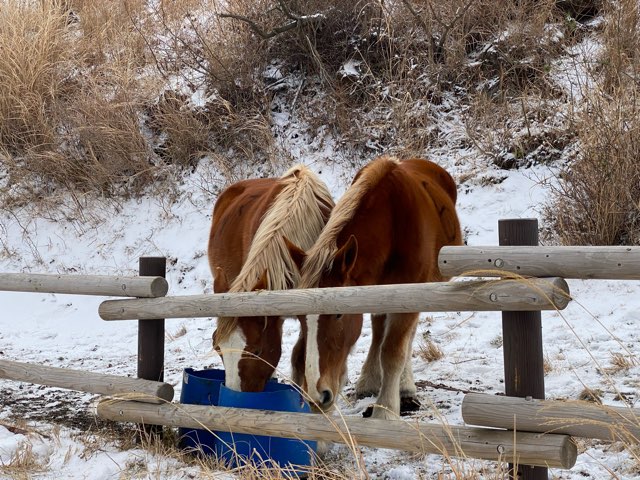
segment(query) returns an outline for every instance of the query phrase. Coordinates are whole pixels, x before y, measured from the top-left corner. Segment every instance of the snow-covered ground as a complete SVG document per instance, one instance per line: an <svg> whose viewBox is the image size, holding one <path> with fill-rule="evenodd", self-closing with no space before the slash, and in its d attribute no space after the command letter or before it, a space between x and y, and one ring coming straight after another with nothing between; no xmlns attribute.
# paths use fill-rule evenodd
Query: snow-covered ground
<svg viewBox="0 0 640 480"><path fill-rule="evenodd" d="M199 170L185 179L174 202L152 199L132 200L113 207L87 204L83 209L89 221L42 218L26 208L0 218L0 272L33 272L111 274L135 274L139 256L167 256L170 295L211 293L212 287L205 251L214 196L203 184L207 174L205 161ZM26 478L108 479L127 478L224 478L195 464L184 464L176 458L138 448L123 449L118 441L107 440L93 431L92 395L9 381L0 381L0 478L12 478L22 456L28 451L41 467L31 467ZM638 398L640 366L612 370L613 355L622 355L638 365L635 355L640 349L637 325L640 309L640 281L568 281L575 300L563 313L543 313L543 331L547 364L546 389L548 398L576 398L585 387L601 391L603 402L613 405L635 404ZM64 295L0 292L0 358L98 372L134 376L136 371L137 322L104 322L96 314L102 298ZM500 313L453 313L423 314L414 347L414 363L422 409L415 418L462 424L460 408L464 390L499 392L503 387ZM466 182L459 187L458 211L470 245L497 245L497 219L538 217L548 193L538 180L551 174L541 166L529 169L493 172L502 182ZM183 368L221 367L221 361L211 349L212 318L166 320L165 380L176 387L178 399ZM570 471L553 470L554 477L563 479L640 478L639 462L618 445L594 442L580 444L578 462ZM437 456L418 457L399 451L363 448L362 461L370 477L396 479L454 477L449 466ZM327 154L321 151L299 154L327 182L336 198L343 192L353 173L326 162ZM350 380L354 382L365 357L371 334L367 323L349 362ZM297 322L285 322L284 352L279 368L281 378L289 375L288 357L297 335ZM327 464L349 472L355 461L344 446L334 446L327 458ZM417 354L426 337L430 337L445 354L441 359L428 364ZM349 404L346 396L341 405L344 414L359 415L372 398ZM455 158L439 154L437 160L459 177L464 173ZM479 471L481 462L456 465L463 471Z"/></svg>

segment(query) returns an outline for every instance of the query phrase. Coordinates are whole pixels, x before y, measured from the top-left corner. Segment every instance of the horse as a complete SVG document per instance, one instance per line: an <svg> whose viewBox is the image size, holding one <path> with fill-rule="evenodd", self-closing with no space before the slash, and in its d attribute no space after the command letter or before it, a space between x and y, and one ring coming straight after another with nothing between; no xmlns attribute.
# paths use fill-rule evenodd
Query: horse
<svg viewBox="0 0 640 480"><path fill-rule="evenodd" d="M446 280L438 269L437 256L442 245L462 245L462 235L455 207L457 195L456 184L448 171L428 160L415 158L402 161L390 156L382 156L375 159L358 172L349 188L336 204L326 225L314 245L307 252L292 245L289 250L301 261L301 277L299 288L357 286L386 284L433 282ZM372 343L356 386L357 396L378 395L374 407L367 410L363 416L388 419L397 417L402 411L419 409L411 362L412 346L420 312L379 314L372 316ZM299 380L317 409L324 411L331 409L347 378L347 356L360 335L363 315L307 315L304 328L306 337L304 360L295 357L294 371L303 371Z"/></svg>
<svg viewBox="0 0 640 480"><path fill-rule="evenodd" d="M278 178L247 179L230 185L219 196L214 206L208 245L208 259L214 282L214 293L288 289L297 286L300 273L287 245L289 241L310 248L319 235L335 203L326 185L309 169L297 164ZM261 392L272 376L281 356L282 328L284 319L280 317L261 316L257 317L220 317L212 337L213 346L222 357L225 370L225 386L238 391ZM298 342L305 342L301 333Z"/></svg>

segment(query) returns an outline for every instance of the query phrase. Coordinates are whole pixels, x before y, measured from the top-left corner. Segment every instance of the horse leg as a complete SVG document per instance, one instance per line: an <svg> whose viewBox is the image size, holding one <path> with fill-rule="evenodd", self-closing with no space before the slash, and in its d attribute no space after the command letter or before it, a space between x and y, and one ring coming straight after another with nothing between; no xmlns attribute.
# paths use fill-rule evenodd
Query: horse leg
<svg viewBox="0 0 640 480"><path fill-rule="evenodd" d="M411 340L407 345L408 349L407 350L404 368L401 375L400 384L400 410L401 414L406 414L411 412L418 411L421 405L417 398L417 391L414 379L412 364L413 348L413 340L415 337L415 333L418 322L415 322L414 330L411 334Z"/></svg>
<svg viewBox="0 0 640 480"><path fill-rule="evenodd" d="M398 313L394 314L387 314L384 336L380 349L380 361L382 372L382 379L380 391L371 415L373 418L388 419L395 419L400 413L400 386L402 374L406 364L409 350L412 343L419 317L419 313Z"/></svg>
<svg viewBox="0 0 640 480"><path fill-rule="evenodd" d="M374 395L378 395L380 388L382 376L380 361L380 349L384 336L385 322L386 314L371 315L372 329L372 339L369 351L356 386L356 394L358 398L362 398Z"/></svg>
<svg viewBox="0 0 640 480"><path fill-rule="evenodd" d="M303 390L303 386L305 371L305 358L306 336L306 319L303 315L302 317L298 317L300 322L300 327L299 336L297 341L293 348L291 357L292 377L292 382Z"/></svg>

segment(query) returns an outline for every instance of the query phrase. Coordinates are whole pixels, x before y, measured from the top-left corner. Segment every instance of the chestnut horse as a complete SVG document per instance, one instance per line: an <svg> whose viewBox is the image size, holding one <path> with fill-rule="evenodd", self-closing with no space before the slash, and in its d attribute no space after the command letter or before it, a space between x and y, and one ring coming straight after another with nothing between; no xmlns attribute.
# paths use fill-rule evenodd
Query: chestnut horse
<svg viewBox="0 0 640 480"><path fill-rule="evenodd" d="M214 279L214 292L243 292L263 289L278 290L296 287L299 281L299 271L290 255L285 238L309 249L319 235L328 218L334 202L326 186L307 167L296 165L279 178L249 179L232 184L221 193L214 207L208 247L208 260ZM221 353L225 369L225 383L230 389L253 392L262 391L280 361L283 317L220 317L213 338L214 347ZM301 335L299 342L305 341Z"/></svg>
<svg viewBox="0 0 640 480"><path fill-rule="evenodd" d="M400 161L393 157L385 156L376 159L359 171L350 187L336 205L322 233L303 261L299 288L353 286L444 281L436 261L441 246L462 244L461 230L455 207L457 194L454 180L443 168L427 160L415 159ZM378 394L374 410L364 413L377 418L393 418L400 413L402 404L405 410L419 408L411 363L412 346L420 312L372 315L372 344L356 387L358 396ZM359 336L362 323L362 315L307 315L305 328L306 340L304 363L294 356L294 371L303 370L302 386L320 409L327 410L332 406L346 379L346 363L348 354Z"/></svg>

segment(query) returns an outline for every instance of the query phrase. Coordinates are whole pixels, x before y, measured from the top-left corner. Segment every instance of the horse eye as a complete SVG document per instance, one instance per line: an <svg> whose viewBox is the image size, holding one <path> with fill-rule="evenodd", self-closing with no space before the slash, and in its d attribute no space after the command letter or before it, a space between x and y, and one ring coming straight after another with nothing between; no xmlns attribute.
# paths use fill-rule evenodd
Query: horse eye
<svg viewBox="0 0 640 480"><path fill-rule="evenodd" d="M337 318L338 320L342 318L343 314L337 314L336 316L336 320Z"/></svg>

